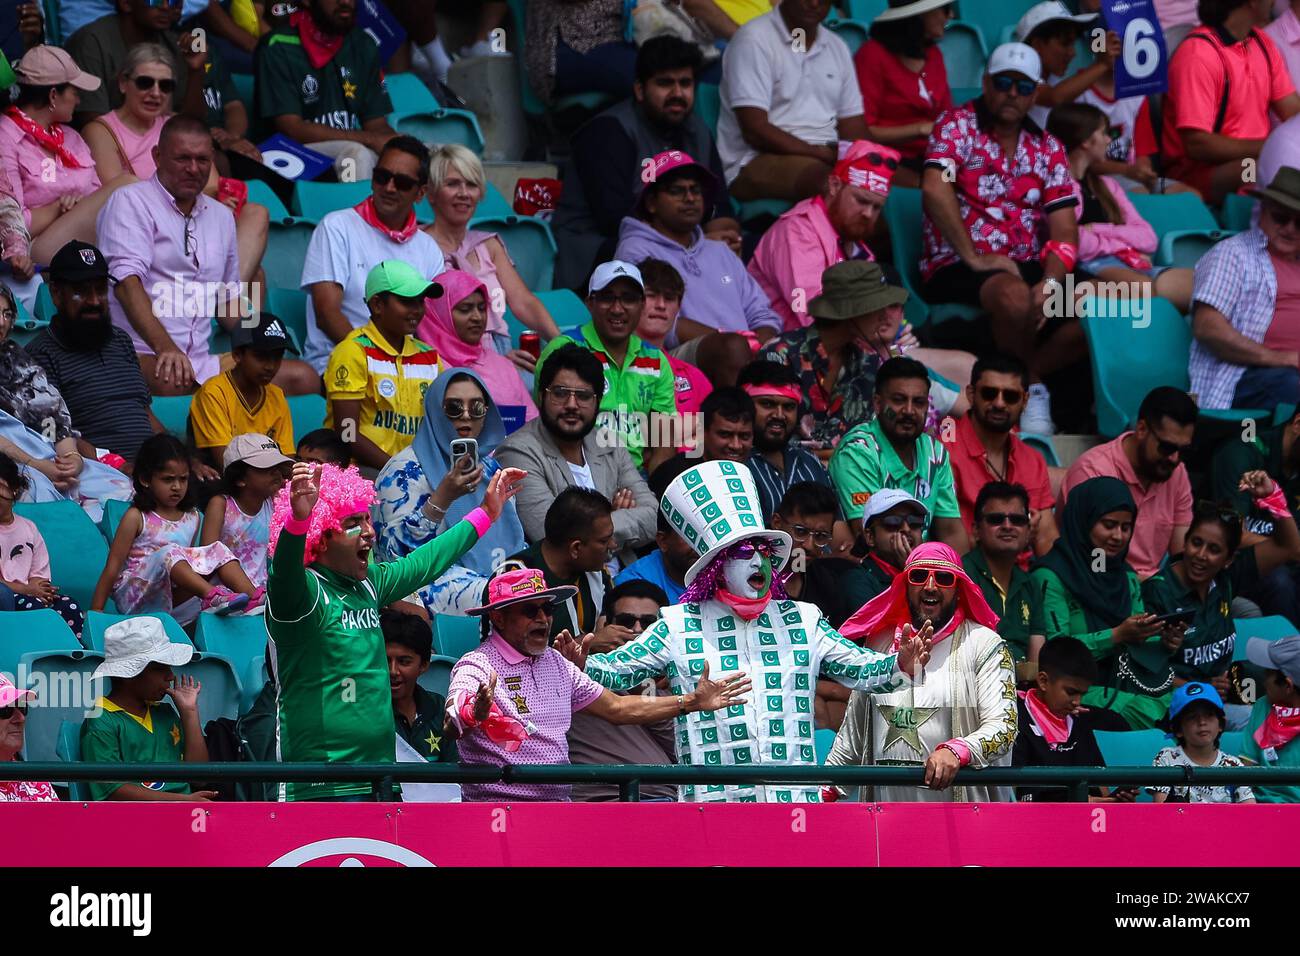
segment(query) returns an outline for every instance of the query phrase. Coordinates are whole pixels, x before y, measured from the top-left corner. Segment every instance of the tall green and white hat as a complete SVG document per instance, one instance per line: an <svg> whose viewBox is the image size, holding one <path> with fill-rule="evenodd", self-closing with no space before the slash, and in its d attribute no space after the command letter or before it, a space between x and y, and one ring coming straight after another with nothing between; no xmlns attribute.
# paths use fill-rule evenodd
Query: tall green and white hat
<svg viewBox="0 0 1300 956"><path fill-rule="evenodd" d="M788 561L793 542L787 532L765 529L760 508L760 501L752 474L744 464L731 461L719 460L702 463L685 471L670 483L661 499L660 508L668 522L701 555L685 575L684 582L688 587L716 555L735 543L751 538L767 539L775 548L773 571L778 573Z"/></svg>

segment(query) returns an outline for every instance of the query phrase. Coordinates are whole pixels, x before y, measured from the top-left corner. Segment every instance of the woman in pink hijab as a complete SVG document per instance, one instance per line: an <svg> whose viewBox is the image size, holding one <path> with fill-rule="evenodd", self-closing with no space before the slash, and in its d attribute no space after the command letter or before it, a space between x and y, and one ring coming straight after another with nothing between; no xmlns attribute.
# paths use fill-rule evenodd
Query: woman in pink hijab
<svg viewBox="0 0 1300 956"><path fill-rule="evenodd" d="M445 366L469 368L476 373L487 387L494 403L500 406L522 406L525 410L525 420L530 421L538 415L537 409L515 365L484 341L488 313L487 288L477 277L461 270L446 270L435 278L444 291L441 297L429 300L417 333L420 339L436 348Z"/></svg>

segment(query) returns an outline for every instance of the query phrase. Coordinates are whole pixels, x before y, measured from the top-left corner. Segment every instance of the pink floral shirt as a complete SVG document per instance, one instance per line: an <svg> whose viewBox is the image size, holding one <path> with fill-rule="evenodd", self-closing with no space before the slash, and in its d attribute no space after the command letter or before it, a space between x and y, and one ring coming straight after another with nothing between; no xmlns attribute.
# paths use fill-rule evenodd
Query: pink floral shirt
<svg viewBox="0 0 1300 956"><path fill-rule="evenodd" d="M1073 186L1066 152L1061 143L1026 117L1014 157L1007 158L992 131L991 118L978 99L969 104L943 113L936 122L925 157L925 166L945 170L953 179L961 215L978 255L1002 254L1020 263L1039 259L1049 213L1074 206ZM927 281L940 269L960 262L956 250L945 240L932 220L925 216L921 273Z"/></svg>

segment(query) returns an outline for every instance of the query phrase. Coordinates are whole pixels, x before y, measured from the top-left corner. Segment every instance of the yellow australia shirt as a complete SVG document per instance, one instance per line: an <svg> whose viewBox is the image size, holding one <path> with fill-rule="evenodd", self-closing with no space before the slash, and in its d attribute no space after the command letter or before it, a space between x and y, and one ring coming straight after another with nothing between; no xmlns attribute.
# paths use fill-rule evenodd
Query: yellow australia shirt
<svg viewBox="0 0 1300 956"><path fill-rule="evenodd" d="M409 446L424 414L424 393L443 368L435 349L412 336L407 336L400 353L396 352L372 322L350 333L332 352L325 373L327 408L326 427L335 427L334 403L338 401L361 400L359 432L391 456Z"/></svg>

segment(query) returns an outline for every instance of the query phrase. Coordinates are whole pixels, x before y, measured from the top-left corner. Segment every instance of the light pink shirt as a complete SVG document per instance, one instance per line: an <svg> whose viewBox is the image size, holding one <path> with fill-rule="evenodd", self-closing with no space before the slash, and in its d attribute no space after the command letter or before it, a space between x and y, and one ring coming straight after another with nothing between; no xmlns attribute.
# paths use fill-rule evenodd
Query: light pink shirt
<svg viewBox="0 0 1300 956"><path fill-rule="evenodd" d="M1194 25L1200 22L1197 10L1198 0L1154 0L1154 4L1162 29L1167 30L1172 26L1183 24L1189 24Z"/></svg>
<svg viewBox="0 0 1300 956"><path fill-rule="evenodd" d="M798 203L785 213L767 230L754 252L748 269L769 300L772 308L783 320L783 331L787 332L807 326L812 321L806 311L807 303L821 292L822 274L828 267L845 259L841 241L828 216L824 201L818 196ZM863 245L863 258L874 259L874 255ZM797 311L792 305L801 306Z"/></svg>
<svg viewBox="0 0 1300 956"><path fill-rule="evenodd" d="M1284 58L1293 83L1300 89L1300 22L1293 8L1288 8L1264 29L1276 43Z"/></svg>
<svg viewBox="0 0 1300 956"><path fill-rule="evenodd" d="M683 414L700 412L703 400L711 393L713 387L706 375L697 367L680 359L667 355L675 380L675 396L678 413Z"/></svg>
<svg viewBox="0 0 1300 956"><path fill-rule="evenodd" d="M200 384L219 372L219 358L210 352L211 319L216 317L217 299L226 300L226 290L238 287L239 269L234 216L229 208L201 193L196 199L190 220L192 254L185 254L186 218L156 176L115 190L98 215L97 226L100 249L108 259L111 278L117 283L131 276L139 277L154 306L154 313L175 344L191 361ZM138 354L154 354L130 322L116 295L109 295L112 322L129 334Z"/></svg>
<svg viewBox="0 0 1300 956"><path fill-rule="evenodd" d="M1156 483L1144 488L1123 450L1123 441L1134 432L1126 432L1114 440L1090 449L1077 459L1067 472L1057 507L1059 514L1071 489L1086 479L1101 476L1116 477L1127 485L1137 508L1137 516L1127 560L1142 580L1156 574L1169 547L1174 527L1191 525L1193 498L1185 465L1180 463L1168 481Z"/></svg>
<svg viewBox="0 0 1300 956"><path fill-rule="evenodd" d="M115 135L125 162L123 170L142 180L152 177L156 171L156 164L151 150L159 143L162 128L172 114L159 114L148 131L141 133L137 132L129 127L121 120L116 111L111 111L97 118Z"/></svg>
<svg viewBox="0 0 1300 956"><path fill-rule="evenodd" d="M89 147L81 136L69 126L63 126L65 148L82 166L77 169L65 167L54 154L46 150L29 137L7 116L0 116L0 165L9 181L15 198L23 210L25 223L30 227L32 210L54 202L64 195L88 196L101 186Z"/></svg>
<svg viewBox="0 0 1300 956"><path fill-rule="evenodd" d="M491 740L482 729L470 729L456 744L463 764L541 764L552 765L569 763L567 736L573 713L585 708L603 693L603 688L551 647L536 658L517 652L495 630L484 644L462 657L453 668L447 696L448 708L457 706L466 694L472 695L496 673L499 678L493 700L503 714L531 726L529 736L513 754ZM462 797L467 801L513 800L560 801L569 800L569 785L492 784L462 784Z"/></svg>
<svg viewBox="0 0 1300 956"><path fill-rule="evenodd" d="M20 515L14 515L11 524L0 524L0 577L12 582L27 583L34 577L50 580L50 563L47 548L42 536L32 521Z"/></svg>
<svg viewBox="0 0 1300 956"><path fill-rule="evenodd" d="M1124 220L1123 224L1093 223L1079 226L1078 262L1082 263L1104 256L1112 255L1125 249L1132 249L1150 256L1157 248L1157 237L1152 227L1141 217L1123 189L1109 177L1102 177L1102 181L1118 204ZM1077 213L1083 215L1082 190L1078 181L1071 181L1078 206Z"/></svg>

